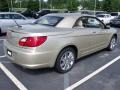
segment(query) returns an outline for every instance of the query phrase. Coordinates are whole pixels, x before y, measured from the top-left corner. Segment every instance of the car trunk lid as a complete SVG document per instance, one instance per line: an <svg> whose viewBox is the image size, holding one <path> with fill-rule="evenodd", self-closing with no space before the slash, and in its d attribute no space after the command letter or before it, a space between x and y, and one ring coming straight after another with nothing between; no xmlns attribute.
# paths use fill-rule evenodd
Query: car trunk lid
<svg viewBox="0 0 120 90"><path fill-rule="evenodd" d="M70 30L66 30L62 31L64 30L58 28L58 29L51 27L48 26L48 27L43 26L39 25L23 25L20 27L16 27L10 28L10 29L7 33L7 41L11 44L15 46L19 47L19 40L24 37L37 36L54 36L63 35L71 33L71 31Z"/></svg>

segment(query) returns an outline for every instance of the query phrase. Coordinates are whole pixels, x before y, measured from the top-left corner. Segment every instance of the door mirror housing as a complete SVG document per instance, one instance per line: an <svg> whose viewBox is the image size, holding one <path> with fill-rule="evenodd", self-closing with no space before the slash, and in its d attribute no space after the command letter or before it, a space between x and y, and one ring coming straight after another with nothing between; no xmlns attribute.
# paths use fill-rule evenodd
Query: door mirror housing
<svg viewBox="0 0 120 90"><path fill-rule="evenodd" d="M110 29L110 25L105 25L105 29Z"/></svg>

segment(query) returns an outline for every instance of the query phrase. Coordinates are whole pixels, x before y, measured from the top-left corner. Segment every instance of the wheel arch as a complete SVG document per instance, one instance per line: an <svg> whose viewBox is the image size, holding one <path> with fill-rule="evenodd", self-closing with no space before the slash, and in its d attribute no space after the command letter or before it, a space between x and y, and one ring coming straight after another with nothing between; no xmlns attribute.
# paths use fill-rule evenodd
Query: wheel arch
<svg viewBox="0 0 120 90"><path fill-rule="evenodd" d="M106 49L110 51L111 51L110 46L110 45L112 38L114 38L115 36L117 42L117 34L115 33L111 35L110 38L109 42Z"/></svg>
<svg viewBox="0 0 120 90"><path fill-rule="evenodd" d="M71 48L75 50L76 58L78 55L78 48L74 45L68 45L66 46L60 50L59 54L58 54L59 56L60 52L66 48ZM57 57L58 57L58 56L57 55Z"/></svg>
<svg viewBox="0 0 120 90"><path fill-rule="evenodd" d="M115 37L117 41L117 39L118 37L116 33L113 34L112 33L109 37L109 39L108 46L110 42L113 36L114 37Z"/></svg>
<svg viewBox="0 0 120 90"><path fill-rule="evenodd" d="M74 45L70 44L72 45L68 44L70 45L67 45L60 49L57 55L53 66L55 66L55 64L57 60L58 57L62 51L66 48L71 48L75 50L75 54L77 59L78 53L78 48Z"/></svg>
<svg viewBox="0 0 120 90"><path fill-rule="evenodd" d="M67 46L66 46L59 51L61 52L59 52L55 61L54 66L55 71L59 72L60 73L65 73L71 70L73 67L75 63L75 61L73 63L71 67L67 70L63 70L61 67L60 63L61 55L63 55L63 53L64 53L68 50L72 50L73 54L74 52L75 57L74 61L75 59L76 61L77 55L77 47L74 45L69 45Z"/></svg>

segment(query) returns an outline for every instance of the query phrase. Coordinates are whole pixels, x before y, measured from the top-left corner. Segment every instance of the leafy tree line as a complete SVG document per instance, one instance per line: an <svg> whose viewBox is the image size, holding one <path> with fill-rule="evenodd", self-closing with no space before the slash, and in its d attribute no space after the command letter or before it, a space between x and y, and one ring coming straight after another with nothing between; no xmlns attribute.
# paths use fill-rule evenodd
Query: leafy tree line
<svg viewBox="0 0 120 90"><path fill-rule="evenodd" d="M41 1L41 5L39 1L39 0L0 0L0 11L6 11L10 10L11 7L18 8L20 8L20 4L22 8L27 8L29 10L34 11L38 11L41 6L41 8L56 9L68 9L70 11L77 11L79 5L80 7L81 5L82 9L87 9L92 10L96 9L97 10L102 10L110 12L115 11L120 11L120 0L53 0L48 0L48 2L44 2L43 0L40 0ZM95 1L96 1L96 8L95 5Z"/></svg>
<svg viewBox="0 0 120 90"><path fill-rule="evenodd" d="M8 6L8 2L5 0L0 0L0 11L8 11L9 10Z"/></svg>
<svg viewBox="0 0 120 90"><path fill-rule="evenodd" d="M39 3L39 0L5 0L0 0L0 11L8 11L10 7L11 8L14 7L15 8L19 8L20 6L20 1L21 1L21 4L22 8L27 8L29 10L34 11L38 11L40 6L40 5L39 5L41 1L41 7L41 8L56 9L67 9L71 11L76 11L78 6L80 5L78 1L79 0L48 0L48 2L44 2L44 0L41 0Z"/></svg>
<svg viewBox="0 0 120 90"><path fill-rule="evenodd" d="M110 12L114 12L112 11L116 12L120 11L120 0L96 0L96 10L100 10ZM82 4L83 8L87 9L94 10L95 6L95 0L82 0Z"/></svg>

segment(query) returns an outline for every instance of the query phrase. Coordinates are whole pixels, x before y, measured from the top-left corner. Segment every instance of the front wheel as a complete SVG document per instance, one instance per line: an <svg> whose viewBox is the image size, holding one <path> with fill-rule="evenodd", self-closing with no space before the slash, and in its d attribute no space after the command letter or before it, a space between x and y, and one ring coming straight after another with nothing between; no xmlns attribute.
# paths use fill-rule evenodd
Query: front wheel
<svg viewBox="0 0 120 90"><path fill-rule="evenodd" d="M75 50L72 48L66 48L62 50L58 56L58 57L55 64L55 70L60 73L65 73L72 69L72 68L74 65L76 57Z"/></svg>
<svg viewBox="0 0 120 90"><path fill-rule="evenodd" d="M117 39L114 35L111 39L110 44L109 42L108 50L112 51L113 49L114 51L116 44L117 46Z"/></svg>

